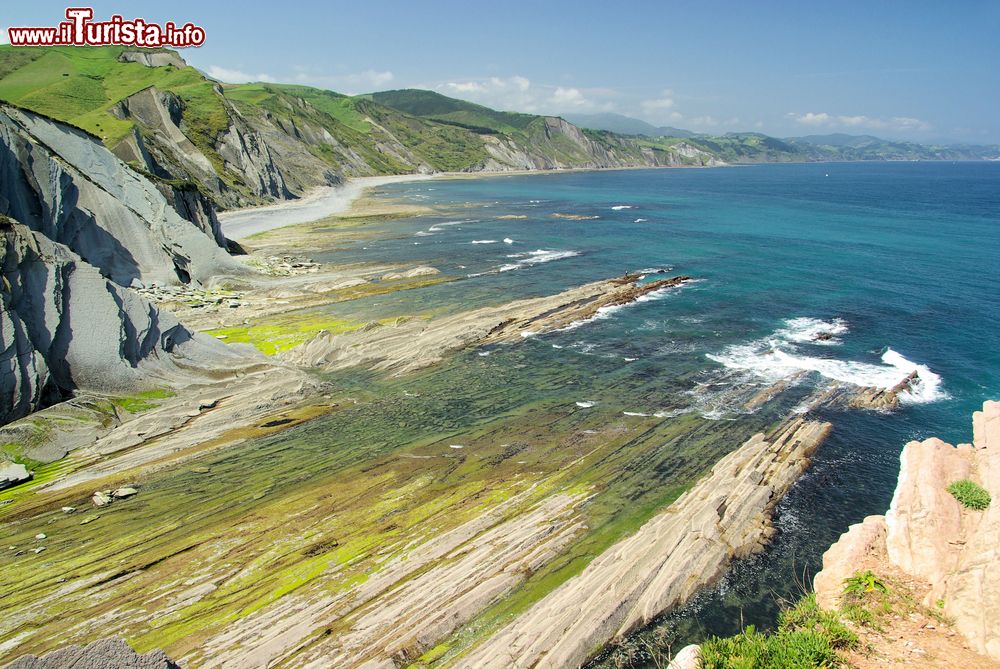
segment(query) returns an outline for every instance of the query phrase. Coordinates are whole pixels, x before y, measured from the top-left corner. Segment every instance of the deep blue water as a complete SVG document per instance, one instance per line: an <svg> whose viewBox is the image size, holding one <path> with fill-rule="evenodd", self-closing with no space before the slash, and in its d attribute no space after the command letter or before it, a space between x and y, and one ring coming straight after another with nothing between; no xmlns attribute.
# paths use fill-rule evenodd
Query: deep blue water
<svg viewBox="0 0 1000 669"><path fill-rule="evenodd" d="M778 541L764 554L739 564L731 578L696 601L679 624L684 638L734 631L740 620L766 625L774 618L776 595L794 595L794 577L815 570L822 551L850 524L887 508L897 473L899 451L909 439L939 436L954 443L971 440L971 414L985 399L1000 398L1000 163L854 163L572 173L412 183L381 188L381 193L443 207L447 213L385 224L385 237L335 252L335 262L388 260L432 265L463 280L337 309L386 313L437 313L554 292L584 282L658 267L697 277L701 281L657 299L630 306L572 330L529 339L519 345L518 360L582 369L588 383L573 390L611 414L687 410L718 420L740 419L747 393L799 370L812 369L801 386L821 386L833 381L893 384L917 365L923 382L894 415L844 411L834 417L835 429L807 475L780 506ZM834 335L832 342L811 341L817 331ZM570 221L553 213L597 218ZM490 364L503 364L505 352L497 351ZM675 385L683 374L688 381L681 392Z"/></svg>

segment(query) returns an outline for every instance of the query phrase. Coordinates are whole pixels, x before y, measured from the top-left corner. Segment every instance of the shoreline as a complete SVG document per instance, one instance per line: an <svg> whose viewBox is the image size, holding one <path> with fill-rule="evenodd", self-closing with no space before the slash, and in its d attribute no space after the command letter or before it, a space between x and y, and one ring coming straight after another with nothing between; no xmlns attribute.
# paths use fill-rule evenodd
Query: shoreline
<svg viewBox="0 0 1000 669"><path fill-rule="evenodd" d="M704 169L729 166L632 166L597 168L571 168L526 170L463 172L445 172L356 177L350 178L340 185L315 188L298 199L278 201L270 204L219 212L218 217L223 234L232 241L240 241L252 236L280 228L314 222L332 215L350 213L355 203L371 189L381 185L436 180L460 180L512 176L534 176L588 172L682 169Z"/></svg>

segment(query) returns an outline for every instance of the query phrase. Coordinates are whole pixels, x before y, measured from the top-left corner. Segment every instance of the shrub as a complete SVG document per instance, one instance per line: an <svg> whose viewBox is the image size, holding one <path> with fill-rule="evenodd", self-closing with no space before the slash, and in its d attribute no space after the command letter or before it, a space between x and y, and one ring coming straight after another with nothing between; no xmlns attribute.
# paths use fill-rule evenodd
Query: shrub
<svg viewBox="0 0 1000 669"><path fill-rule="evenodd" d="M951 483L947 489L964 507L975 510L984 510L991 504L991 496L986 490L971 480L964 479Z"/></svg>
<svg viewBox="0 0 1000 669"><path fill-rule="evenodd" d="M872 571L867 570L864 572L857 572L852 576L844 580L845 585L844 590L845 594L857 597L869 593L877 592L882 593L887 593L887 589L885 585Z"/></svg>

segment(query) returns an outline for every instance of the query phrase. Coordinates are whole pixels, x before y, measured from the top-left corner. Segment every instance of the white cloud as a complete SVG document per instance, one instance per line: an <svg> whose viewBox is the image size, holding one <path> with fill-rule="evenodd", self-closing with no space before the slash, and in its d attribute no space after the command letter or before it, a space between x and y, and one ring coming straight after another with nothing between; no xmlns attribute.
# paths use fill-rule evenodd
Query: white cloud
<svg viewBox="0 0 1000 669"><path fill-rule="evenodd" d="M475 102L495 109L544 114L558 114L569 112L609 111L615 107L614 98L619 94L615 90L603 88L583 88L538 84L523 76L515 75L507 77L493 77L446 82L423 87L433 89L443 94Z"/></svg>
<svg viewBox="0 0 1000 669"><path fill-rule="evenodd" d="M266 82L276 82L274 78L265 73L254 74L248 73L238 69L232 69L214 65L210 65L205 72L212 78L227 83Z"/></svg>
<svg viewBox="0 0 1000 669"><path fill-rule="evenodd" d="M298 68L299 70L294 77L296 83L319 87L350 95L387 89L396 76L390 71L382 71L370 69L359 72L335 74L328 74L311 70L307 68Z"/></svg>
<svg viewBox="0 0 1000 669"><path fill-rule="evenodd" d="M931 124L916 118L899 116L886 118L861 115L834 115L824 112L807 112L805 113L788 113L787 116L798 124L815 127L881 130L901 132L913 131L922 132L933 129Z"/></svg>
<svg viewBox="0 0 1000 669"><path fill-rule="evenodd" d="M557 87L555 91L552 95L552 103L558 105L565 109L576 109L589 107L590 103L577 88L569 88Z"/></svg>

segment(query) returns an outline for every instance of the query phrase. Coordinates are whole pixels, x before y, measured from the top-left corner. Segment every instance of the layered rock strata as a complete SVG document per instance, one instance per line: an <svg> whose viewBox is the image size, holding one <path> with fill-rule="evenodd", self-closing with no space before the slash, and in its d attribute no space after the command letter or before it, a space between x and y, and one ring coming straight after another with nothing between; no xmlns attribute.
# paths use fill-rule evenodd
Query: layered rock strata
<svg viewBox="0 0 1000 669"><path fill-rule="evenodd" d="M636 532L605 551L579 575L566 582L454 665L465 668L559 668L580 666L611 639L620 638L688 599L700 588L721 576L731 560L760 550L774 532L770 519L775 504L808 466L810 456L830 432L830 423L791 419L769 435L758 434L716 464L705 478Z"/></svg>
<svg viewBox="0 0 1000 669"><path fill-rule="evenodd" d="M286 354L286 361L305 366L333 369L358 365L401 373L436 364L448 353L466 348L513 341L570 326L593 317L602 309L627 304L657 291L671 289L689 281L691 277L676 277L640 283L637 276L586 284L552 296L520 300L496 307L483 308L431 321L407 320L387 325L371 323L354 332L336 335L324 332Z"/></svg>

